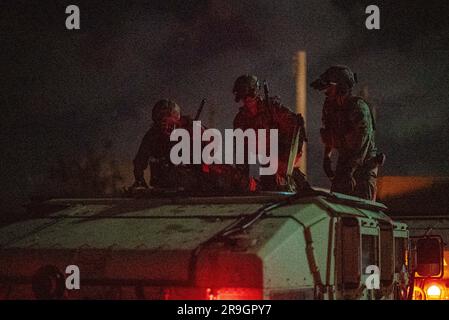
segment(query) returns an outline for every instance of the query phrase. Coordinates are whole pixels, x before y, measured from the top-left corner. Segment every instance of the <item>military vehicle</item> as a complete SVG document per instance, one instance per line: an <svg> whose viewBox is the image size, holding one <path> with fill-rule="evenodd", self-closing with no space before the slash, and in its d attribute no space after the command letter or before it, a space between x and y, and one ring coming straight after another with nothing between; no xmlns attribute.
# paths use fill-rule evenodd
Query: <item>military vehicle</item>
<svg viewBox="0 0 449 320"><path fill-rule="evenodd" d="M409 176L405 177L397 176L385 176L380 179L379 184L379 196L382 202L387 204L389 208L389 214L395 221L399 221L407 224L409 228L409 233L411 237L424 237L427 235L441 237L444 245L444 256L442 272L432 276L415 274L414 289L413 299L418 300L449 300L449 267L447 263L449 262L449 203L447 195L447 190L449 186L449 177L417 176Z"/></svg>
<svg viewBox="0 0 449 320"><path fill-rule="evenodd" d="M235 195L196 196L178 192L158 193L154 192L135 197L78 199L53 199L30 204L28 208L31 218L11 224L0 229L0 299L242 299L405 299L410 285L407 272L409 231L406 224L393 221L385 212L386 207L379 203L317 189L299 194L278 192ZM79 271L79 290L67 285L68 276L65 271L71 266L76 266ZM378 287L370 287L367 280L373 270L370 266L378 266ZM425 249L426 241L419 246Z"/></svg>
<svg viewBox="0 0 449 320"><path fill-rule="evenodd" d="M413 300L449 300L449 265L447 264L449 261L449 249L447 245L449 242L449 216L401 216L396 218L409 226L409 232L412 237L422 237L427 235L436 236L440 236L445 245L443 249L443 266L440 273L436 272L433 276L420 275L419 272L415 275Z"/></svg>

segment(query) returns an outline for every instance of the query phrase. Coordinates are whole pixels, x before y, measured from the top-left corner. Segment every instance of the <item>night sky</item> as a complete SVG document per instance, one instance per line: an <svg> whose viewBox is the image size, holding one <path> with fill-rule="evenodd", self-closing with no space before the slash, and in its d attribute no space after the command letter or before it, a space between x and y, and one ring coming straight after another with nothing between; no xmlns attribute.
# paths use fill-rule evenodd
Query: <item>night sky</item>
<svg viewBox="0 0 449 320"><path fill-rule="evenodd" d="M203 97L208 101L202 116L204 124L222 129L232 127L232 120L238 109L231 92L233 81L241 74L250 73L269 81L272 94L280 96L282 102L294 110L295 84L293 58L298 50L307 50L309 83L332 64L347 64L358 74L359 83L354 92L367 88L369 102L376 107L378 148L387 154L387 162L380 175L449 175L449 1L342 1L269 1L265 0L239 1L202 0L198 1L18 1L2 1L0 17L0 50L1 72L0 82L1 126L0 205L2 215L18 214L31 195L38 193L56 194L62 192L87 195L103 191L110 192L132 183L131 163L142 137L151 124L151 106L161 98L170 97L178 102L186 113L193 115ZM321 168L322 146L318 135L323 96L309 88L307 101L308 105L309 165L308 178L315 185L329 187ZM65 6L77 4L81 12L81 30L68 31L65 27ZM370 4L378 5L381 12L381 30L365 29L365 7Z"/></svg>

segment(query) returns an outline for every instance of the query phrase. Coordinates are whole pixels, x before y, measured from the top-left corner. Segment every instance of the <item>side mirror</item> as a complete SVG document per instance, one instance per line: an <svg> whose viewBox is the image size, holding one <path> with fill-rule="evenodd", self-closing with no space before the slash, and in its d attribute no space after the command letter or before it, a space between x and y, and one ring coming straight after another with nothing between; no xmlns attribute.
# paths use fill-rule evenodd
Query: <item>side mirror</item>
<svg viewBox="0 0 449 320"><path fill-rule="evenodd" d="M426 236L424 237L416 237L412 238L412 249L415 254L415 271L418 277L439 278L443 277L444 266L443 253L443 242L441 236Z"/></svg>

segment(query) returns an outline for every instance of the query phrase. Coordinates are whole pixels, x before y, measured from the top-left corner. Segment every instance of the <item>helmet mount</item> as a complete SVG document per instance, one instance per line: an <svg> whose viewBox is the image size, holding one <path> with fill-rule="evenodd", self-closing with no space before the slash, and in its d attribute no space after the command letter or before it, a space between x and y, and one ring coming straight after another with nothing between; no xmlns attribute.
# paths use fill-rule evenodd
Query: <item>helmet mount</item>
<svg viewBox="0 0 449 320"><path fill-rule="evenodd" d="M340 95L345 95L351 92L352 87L357 83L357 75L351 71L349 67L342 65L336 65L329 68L317 79L310 84L311 87L317 90L321 91L327 89L331 85L337 85L337 93Z"/></svg>

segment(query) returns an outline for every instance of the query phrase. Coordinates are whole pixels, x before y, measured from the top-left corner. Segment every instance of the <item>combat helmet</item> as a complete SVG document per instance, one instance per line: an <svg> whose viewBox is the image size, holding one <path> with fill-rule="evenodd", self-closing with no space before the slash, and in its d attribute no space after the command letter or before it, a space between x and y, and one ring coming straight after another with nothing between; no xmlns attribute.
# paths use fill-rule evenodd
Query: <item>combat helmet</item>
<svg viewBox="0 0 449 320"><path fill-rule="evenodd" d="M232 91L235 96L235 101L238 102L247 96L251 96L255 97L256 96L258 91L259 91L260 85L259 81L256 76L247 74L245 75L240 76L234 81L233 91Z"/></svg>
<svg viewBox="0 0 449 320"><path fill-rule="evenodd" d="M333 84L337 86L339 93L344 94L350 91L357 82L357 75L352 72L350 68L344 65L334 65L329 68L317 79L310 84L311 87L317 90L324 90Z"/></svg>
<svg viewBox="0 0 449 320"><path fill-rule="evenodd" d="M169 99L162 99L157 102L153 107L152 112L152 120L156 123L160 123L164 117L175 115L178 119L180 116L180 112L181 114L180 108L175 102Z"/></svg>

